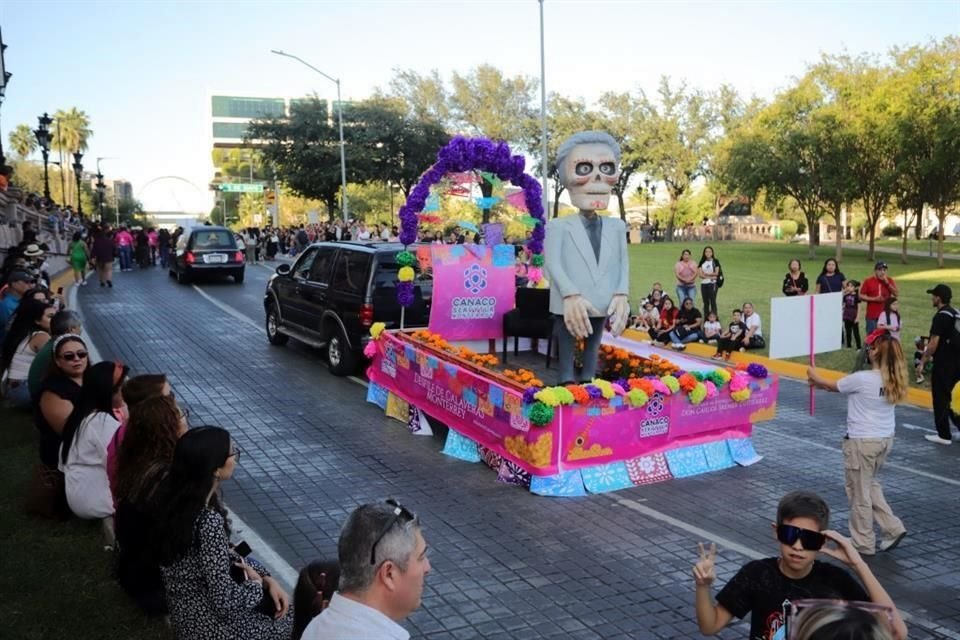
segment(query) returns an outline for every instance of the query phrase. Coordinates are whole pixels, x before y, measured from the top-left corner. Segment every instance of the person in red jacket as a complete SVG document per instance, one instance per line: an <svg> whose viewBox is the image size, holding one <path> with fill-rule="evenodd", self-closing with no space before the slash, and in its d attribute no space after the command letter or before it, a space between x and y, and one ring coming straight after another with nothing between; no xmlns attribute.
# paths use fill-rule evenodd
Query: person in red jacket
<svg viewBox="0 0 960 640"><path fill-rule="evenodd" d="M885 303L889 298L898 296L897 286L892 277L888 277L888 264L879 260L875 265L874 274L863 281L860 288L860 299L867 303L865 318L865 327L867 336L876 329L879 316L883 312Z"/></svg>

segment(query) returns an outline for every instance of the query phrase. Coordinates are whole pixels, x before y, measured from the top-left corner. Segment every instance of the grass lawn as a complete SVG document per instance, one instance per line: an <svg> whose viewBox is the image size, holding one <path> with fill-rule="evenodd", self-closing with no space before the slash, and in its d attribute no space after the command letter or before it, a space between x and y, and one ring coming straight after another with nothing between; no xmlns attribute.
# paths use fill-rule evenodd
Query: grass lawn
<svg viewBox="0 0 960 640"><path fill-rule="evenodd" d="M935 258L937 254L937 241L908 239L907 245L909 250L918 251L922 252L926 255L931 252ZM945 237L944 242L944 255L960 255L960 237ZM894 248L899 251L902 247L902 239L890 238L877 238L877 246L888 248Z"/></svg>
<svg viewBox="0 0 960 640"><path fill-rule="evenodd" d="M64 523L32 519L23 514L21 507L23 494L36 456L35 431L29 415L0 407L0 455L4 462L0 469L0 567L0 614L4 629L3 637L27 640L69 637L73 640L171 640L172 634L161 622L144 617L111 576L112 567L110 555L103 551L99 525L77 519Z"/></svg>
<svg viewBox="0 0 960 640"><path fill-rule="evenodd" d="M804 245L768 242L762 243L720 242L712 245L723 267L726 283L717 296L721 323L727 325L731 310L750 300L762 318L764 334L769 343L770 311L770 298L782 296L781 285L789 260L795 257L801 260L812 287L825 259L833 255L832 247L822 246L817 249L817 259L808 259L809 249ZM960 263L938 270L935 259L915 257L906 266L889 259L891 277L896 281L901 294L900 311L904 326L902 334L908 361L912 362L913 340L916 335L927 335L933 313L929 296L924 292L939 282L948 283L960 296ZM659 281L672 298L676 297L673 267L683 248L689 248L697 262L705 243L689 242L676 242L635 245L630 245L631 265L631 305L635 308L640 299L650 291L654 282ZM840 267L846 277L862 281L872 273L872 263L866 260L866 252L845 249ZM848 372L855 362L855 349L816 355L818 366ZM864 333L863 314L866 308L861 305L861 337ZM698 288L696 304L702 310L702 301ZM794 361L804 362L806 358L795 358Z"/></svg>

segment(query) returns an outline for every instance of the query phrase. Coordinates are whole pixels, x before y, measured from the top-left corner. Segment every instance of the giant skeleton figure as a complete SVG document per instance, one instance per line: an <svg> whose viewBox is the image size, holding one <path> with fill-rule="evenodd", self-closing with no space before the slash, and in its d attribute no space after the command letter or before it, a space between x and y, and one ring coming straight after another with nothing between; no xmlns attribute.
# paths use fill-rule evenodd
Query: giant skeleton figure
<svg viewBox="0 0 960 640"><path fill-rule="evenodd" d="M585 338L585 348L579 381L590 381L595 375L602 334L608 317L611 334L618 335L625 329L629 313L629 267L625 225L620 219L597 216L597 209L605 209L620 173L620 148L611 135L599 131L587 131L572 135L559 146L557 157L557 167L560 181L568 191L572 202L579 210L578 214L550 220L546 230L545 267L550 283L550 312L563 318L563 327L557 327L559 338L560 379L562 383L575 382L574 353L576 339Z"/></svg>

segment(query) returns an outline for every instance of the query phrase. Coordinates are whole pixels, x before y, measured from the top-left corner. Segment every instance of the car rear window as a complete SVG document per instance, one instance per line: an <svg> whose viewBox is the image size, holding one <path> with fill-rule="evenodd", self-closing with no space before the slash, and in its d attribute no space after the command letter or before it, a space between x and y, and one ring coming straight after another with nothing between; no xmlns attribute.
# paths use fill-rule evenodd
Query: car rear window
<svg viewBox="0 0 960 640"><path fill-rule="evenodd" d="M237 250L237 244L230 232L219 230L207 230L195 232L192 245L194 250L202 250L206 249L217 250Z"/></svg>

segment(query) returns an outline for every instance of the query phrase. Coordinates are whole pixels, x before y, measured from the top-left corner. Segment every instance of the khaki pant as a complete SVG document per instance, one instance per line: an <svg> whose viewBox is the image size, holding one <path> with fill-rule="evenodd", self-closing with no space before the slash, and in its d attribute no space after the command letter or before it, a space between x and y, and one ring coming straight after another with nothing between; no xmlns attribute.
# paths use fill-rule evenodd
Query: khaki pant
<svg viewBox="0 0 960 640"><path fill-rule="evenodd" d="M845 488L850 506L849 527L852 542L859 551L873 552L877 549L873 525L875 520L881 531L881 540L891 540L903 532L905 528L901 520L895 516L884 497L882 488L876 477L892 448L893 438L856 438L844 439L842 447L844 459L845 477Z"/></svg>

